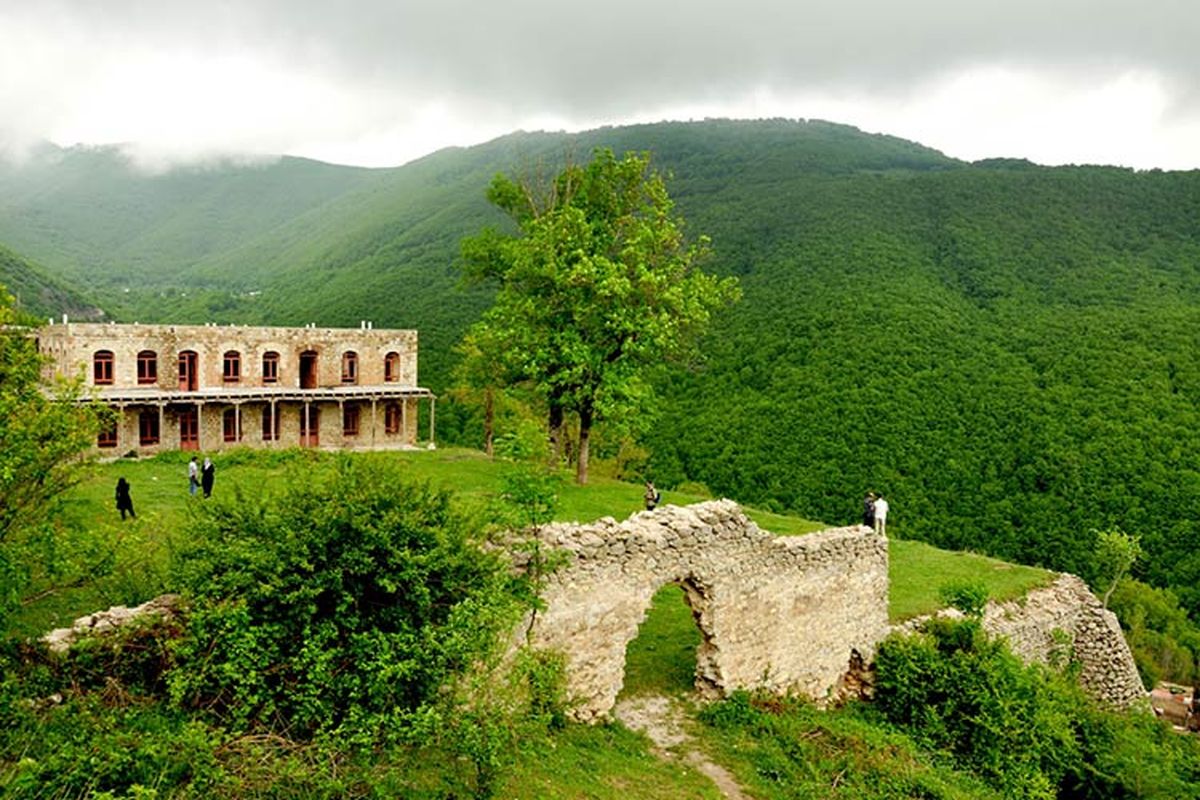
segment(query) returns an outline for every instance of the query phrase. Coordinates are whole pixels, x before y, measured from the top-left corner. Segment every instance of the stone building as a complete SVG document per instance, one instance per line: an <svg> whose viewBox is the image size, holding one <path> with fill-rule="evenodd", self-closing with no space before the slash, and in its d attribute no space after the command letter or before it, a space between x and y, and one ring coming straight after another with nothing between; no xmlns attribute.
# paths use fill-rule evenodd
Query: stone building
<svg viewBox="0 0 1200 800"><path fill-rule="evenodd" d="M365 324L358 329L72 323L65 321L38 330L38 347L50 360L48 372L67 377L84 376L90 401L106 403L121 412L115 426L100 433L96 445L99 452L151 454L170 449L213 450L237 446L280 448L295 446L363 450L412 448L418 444L418 403L428 399L429 443L434 439L434 394L417 385L417 332L377 329Z"/></svg>

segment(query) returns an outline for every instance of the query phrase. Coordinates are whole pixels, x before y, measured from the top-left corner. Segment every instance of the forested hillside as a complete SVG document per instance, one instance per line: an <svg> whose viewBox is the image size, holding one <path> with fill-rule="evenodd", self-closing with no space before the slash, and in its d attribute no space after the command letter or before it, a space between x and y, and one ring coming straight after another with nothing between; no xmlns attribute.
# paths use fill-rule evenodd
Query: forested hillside
<svg viewBox="0 0 1200 800"><path fill-rule="evenodd" d="M126 319L355 325L360 319L421 330L423 383L440 392L448 388L453 344L488 303L487 291L459 287L458 241L486 224L503 225L482 194L494 172L551 175L566 157L583 162L594 145L652 151L691 232L711 235L715 256L707 269L740 277L745 299L713 327L701 367L663 374L661 412L645 437L652 476L663 484L699 480L718 493L834 522L850 522L868 487L889 496L895 533L1087 574L1097 528L1116 527L1141 535L1150 555L1139 568L1144 576L1182 592L1194 614L1200 606L1200 565L1194 509L1200 506L1200 341L1200 175L1088 167L1044 168L1009 159L966 165L909 142L827 123L711 121L603 129L582 134L515 134L475 148L443 151L398 169L365 171L290 161L172 178L117 171L110 184L79 178L92 194L76 194L65 178L39 179L0 172L0 238L72 278L90 275L110 311ZM438 404L441 435L473 440L469 420ZM123 209L149 226L138 238L107 241L99 232L129 228ZM323 190L298 198L298 175ZM90 221L88 207L109 216Z"/></svg>
<svg viewBox="0 0 1200 800"><path fill-rule="evenodd" d="M93 320L100 319L103 315L98 307L62 281L49 275L43 270L7 248L0 246L0 286L13 296L17 310L41 318L68 313L72 318Z"/></svg>

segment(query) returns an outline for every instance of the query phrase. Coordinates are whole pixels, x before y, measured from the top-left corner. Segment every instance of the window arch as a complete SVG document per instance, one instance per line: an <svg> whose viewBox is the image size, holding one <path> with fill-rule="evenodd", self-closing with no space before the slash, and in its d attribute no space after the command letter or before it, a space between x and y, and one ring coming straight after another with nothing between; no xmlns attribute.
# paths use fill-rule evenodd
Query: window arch
<svg viewBox="0 0 1200 800"><path fill-rule="evenodd" d="M343 384L358 384L358 354L354 351L348 351L342 354L342 363L341 380Z"/></svg>
<svg viewBox="0 0 1200 800"><path fill-rule="evenodd" d="M384 364L384 381L390 383L399 381L400 367L400 355L396 352L389 352L385 355Z"/></svg>
<svg viewBox="0 0 1200 800"><path fill-rule="evenodd" d="M223 354L223 380L228 383L239 382L241 377L241 372L240 353L231 349Z"/></svg>
<svg viewBox="0 0 1200 800"><path fill-rule="evenodd" d="M158 379L157 370L157 355L155 351L151 350L142 350L137 355L137 381L139 385L156 384Z"/></svg>
<svg viewBox="0 0 1200 800"><path fill-rule="evenodd" d="M266 351L262 357L262 381L264 384L271 383L277 383L279 379L279 363L280 357L278 352L272 351Z"/></svg>
<svg viewBox="0 0 1200 800"><path fill-rule="evenodd" d="M99 350L94 353L93 358L93 382L97 385L108 385L113 383L113 375L114 355L112 351L108 350Z"/></svg>

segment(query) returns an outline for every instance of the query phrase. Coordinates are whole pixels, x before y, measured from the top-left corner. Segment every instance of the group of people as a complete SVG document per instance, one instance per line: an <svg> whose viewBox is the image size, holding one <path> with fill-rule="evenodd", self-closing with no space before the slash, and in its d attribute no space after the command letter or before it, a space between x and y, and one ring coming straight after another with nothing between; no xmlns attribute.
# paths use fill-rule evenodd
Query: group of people
<svg viewBox="0 0 1200 800"><path fill-rule="evenodd" d="M197 456L193 455L188 465L189 493L194 496L198 488L202 489L204 498L211 497L215 476L215 466L209 457L205 457L201 467L197 462Z"/></svg>
<svg viewBox="0 0 1200 800"><path fill-rule="evenodd" d="M209 498L212 494L215 478L215 466L209 457L205 457L202 465L198 463L198 457L193 455L188 464L188 472L189 494L195 496L198 491L202 491L204 497ZM120 512L122 521L126 519L127 513L130 518L137 519L130 491L131 487L128 481L123 476L118 478L115 490L116 509Z"/></svg>
<svg viewBox="0 0 1200 800"><path fill-rule="evenodd" d="M864 497L863 504L863 525L873 528L878 535L886 535L886 523L889 506L887 500L881 495L877 495L869 490Z"/></svg>

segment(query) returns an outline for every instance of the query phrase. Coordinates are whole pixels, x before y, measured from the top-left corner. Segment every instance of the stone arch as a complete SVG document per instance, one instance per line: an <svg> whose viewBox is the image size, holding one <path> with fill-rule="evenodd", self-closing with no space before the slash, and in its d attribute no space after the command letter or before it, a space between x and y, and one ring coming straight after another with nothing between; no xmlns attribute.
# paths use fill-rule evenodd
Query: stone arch
<svg viewBox="0 0 1200 800"><path fill-rule="evenodd" d="M887 541L859 526L829 530L798 537L779 537L760 531L731 500L682 507L670 506L636 514L621 524L608 517L590 525L551 525L542 530L544 545L564 551L567 565L553 574L543 592L546 609L538 615L529 634L533 645L561 650L567 657L567 681L576 717L586 720L607 717L624 680L625 652L645 618L655 592L668 583L679 583L687 590L704 639L697 661L698 681L711 697L741 688L797 691L820 700L832 693L847 668L853 649L870 656L887 630Z"/></svg>

